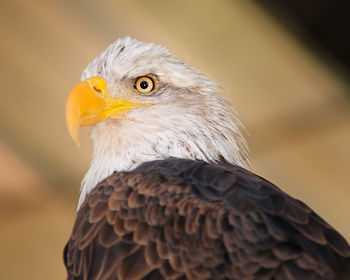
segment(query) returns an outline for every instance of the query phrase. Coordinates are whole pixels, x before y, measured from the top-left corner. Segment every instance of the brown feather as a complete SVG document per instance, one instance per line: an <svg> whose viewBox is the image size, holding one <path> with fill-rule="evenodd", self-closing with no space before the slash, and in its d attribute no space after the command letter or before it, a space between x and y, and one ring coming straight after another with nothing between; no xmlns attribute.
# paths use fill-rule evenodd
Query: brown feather
<svg viewBox="0 0 350 280"><path fill-rule="evenodd" d="M168 160L148 163L131 172L115 173L97 186L87 197L78 213L71 237L65 249L65 262L69 280L88 279L126 279L130 280L175 279L228 279L232 280L253 279L312 279L337 280L350 273L350 249L348 244L336 231L313 212L309 207L285 194L269 182L236 166L210 164L188 160L170 159Z"/></svg>
<svg viewBox="0 0 350 280"><path fill-rule="evenodd" d="M122 280L134 280L141 279L153 270L145 261L144 254L144 247L141 247L131 255L124 259L123 260L120 265L118 272L118 278Z"/></svg>

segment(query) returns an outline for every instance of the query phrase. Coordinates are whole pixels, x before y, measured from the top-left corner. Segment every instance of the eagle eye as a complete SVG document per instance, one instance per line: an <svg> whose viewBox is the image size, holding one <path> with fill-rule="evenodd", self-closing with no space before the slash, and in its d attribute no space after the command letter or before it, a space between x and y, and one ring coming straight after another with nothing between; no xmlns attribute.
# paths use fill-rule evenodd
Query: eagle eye
<svg viewBox="0 0 350 280"><path fill-rule="evenodd" d="M137 92L142 95L148 95L152 93L156 88L156 81L154 77L150 76L141 76L136 79L135 82L134 86Z"/></svg>

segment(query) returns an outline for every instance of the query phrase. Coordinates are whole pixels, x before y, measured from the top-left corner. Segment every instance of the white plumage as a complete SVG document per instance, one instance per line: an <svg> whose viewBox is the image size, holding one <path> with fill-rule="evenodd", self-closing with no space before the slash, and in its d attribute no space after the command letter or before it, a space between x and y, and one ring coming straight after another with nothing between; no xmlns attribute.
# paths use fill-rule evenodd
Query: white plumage
<svg viewBox="0 0 350 280"><path fill-rule="evenodd" d="M83 180L78 208L95 185L115 171L129 171L144 162L172 157L201 160L212 162L225 161L245 167L249 167L246 144L239 129L241 125L230 105L218 94L221 88L202 73L177 59L164 47L150 43L143 43L128 37L117 41L112 44L99 56L91 62L83 72L81 80L98 76L105 79L107 86L107 94L113 98L118 98L140 103L151 103L155 106L133 109L126 112L126 119L108 119L93 126L91 132L94 152L90 167ZM146 96L139 95L134 88L134 81L138 76L152 75L158 80L158 88L152 95Z"/></svg>

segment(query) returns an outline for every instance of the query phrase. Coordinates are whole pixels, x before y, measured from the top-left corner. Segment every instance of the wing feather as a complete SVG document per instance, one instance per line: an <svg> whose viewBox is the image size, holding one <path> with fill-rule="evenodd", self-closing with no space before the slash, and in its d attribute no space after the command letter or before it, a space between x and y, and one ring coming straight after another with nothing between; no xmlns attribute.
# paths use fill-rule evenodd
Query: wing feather
<svg viewBox="0 0 350 280"><path fill-rule="evenodd" d="M130 172L115 173L97 186L88 196L80 209L70 238L64 250L64 259L69 279L126 279L130 280L175 279L179 280L192 279L326 279L345 279L350 272L350 249L346 240L305 204L289 196L268 181L242 168L225 164L210 164L205 162L171 158L171 159L146 163Z"/></svg>

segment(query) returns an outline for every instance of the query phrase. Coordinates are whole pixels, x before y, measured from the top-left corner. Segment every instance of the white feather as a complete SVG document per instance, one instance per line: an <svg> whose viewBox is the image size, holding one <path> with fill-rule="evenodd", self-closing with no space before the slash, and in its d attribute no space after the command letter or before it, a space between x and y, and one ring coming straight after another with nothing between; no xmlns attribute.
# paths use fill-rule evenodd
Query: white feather
<svg viewBox="0 0 350 280"><path fill-rule="evenodd" d="M220 87L198 71L178 60L167 50L162 46L137 41L129 38L118 40L111 45L98 57L87 66L82 75L82 80L96 76L102 76L107 82L108 93L111 97L127 99L136 102L153 102L154 106L130 110L127 114L127 120L115 120L109 119L93 126L91 132L94 152L90 167L82 182L81 192L78 209L88 193L102 180L116 171L126 171L131 170L143 162L174 157L217 162L223 159L230 163L249 168L249 163L247 155L247 147L239 129L241 125L235 116L233 109L219 94ZM148 74L156 75L159 82L159 91L153 96L139 96L133 88L133 82L136 78Z"/></svg>

